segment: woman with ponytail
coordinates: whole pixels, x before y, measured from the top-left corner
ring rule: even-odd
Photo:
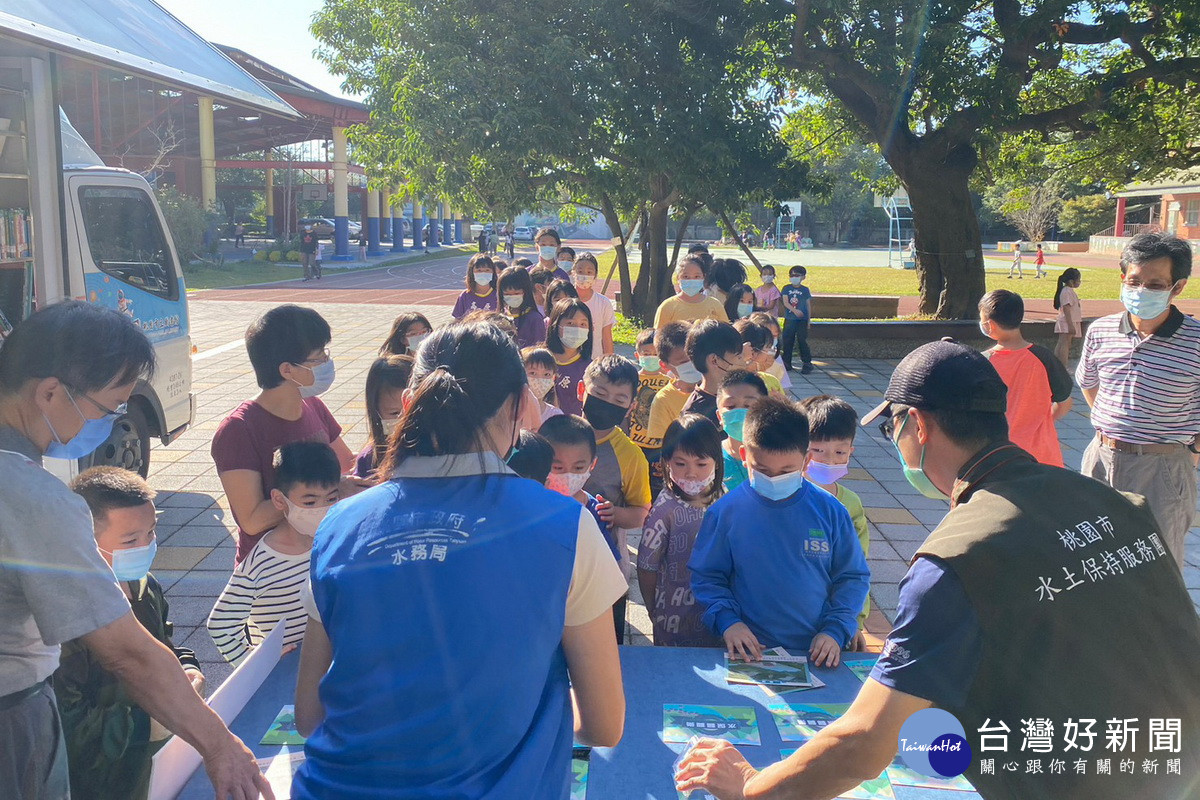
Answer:
[[[334,509],[319,528],[313,545],[308,627],[302,649],[295,705],[297,728],[308,736],[305,759],[292,786],[293,798],[408,798],[453,797],[566,799],[569,791],[572,742],[611,747],[620,739],[625,711],[611,607],[628,588],[592,516],[576,502],[510,472],[505,463],[519,438],[518,422],[531,398],[522,361],[511,339],[490,323],[456,324],[434,331],[418,350],[403,401],[405,411],[378,472],[384,481]]]
[[[1072,338],[1080,338],[1082,313],[1078,296],[1075,291],[1081,284],[1081,272],[1075,268],[1066,268],[1058,278],[1053,307],[1059,311],[1054,330],[1058,337],[1054,350],[1055,356],[1067,367]]]

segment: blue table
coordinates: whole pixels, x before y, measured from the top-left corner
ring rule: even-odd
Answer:
[[[664,703],[754,707],[757,717],[762,745],[739,747],[751,764],[761,768],[779,761],[781,749],[793,749],[801,745],[783,742],[768,707],[771,697],[762,687],[726,684],[722,650],[708,649],[644,647],[620,647],[627,706],[625,734],[618,747],[591,751],[587,800],[677,800],[671,769],[683,745],[667,745],[660,740]],[[292,704],[299,659],[298,652],[284,656],[230,727],[260,759],[280,753],[281,747],[257,744],[282,706]],[[826,687],[789,694],[785,699],[806,703],[850,703],[863,684],[844,664],[834,669],[813,668]],[[894,786],[896,800],[973,800],[980,797],[973,792]],[[200,768],[180,795],[181,800],[212,800],[212,787]]]

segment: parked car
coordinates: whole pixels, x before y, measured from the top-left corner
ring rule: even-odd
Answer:
[[[518,241],[533,241],[534,233],[535,232],[534,228],[527,226],[519,226],[514,229],[514,239]]]
[[[311,217],[299,219],[300,230],[306,226],[311,225],[318,238],[332,238],[334,231],[334,221],[328,218]],[[348,220],[348,230],[350,239],[357,238],[361,230],[361,225],[357,222],[353,220]]]

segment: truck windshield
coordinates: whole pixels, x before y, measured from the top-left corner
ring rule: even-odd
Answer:
[[[102,271],[125,283],[160,297],[176,300],[179,292],[175,266],[156,212],[149,195],[138,189],[117,187],[85,186],[80,188],[80,202],[88,246],[94,263]]]

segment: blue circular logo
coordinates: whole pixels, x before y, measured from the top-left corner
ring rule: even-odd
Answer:
[[[951,713],[940,709],[931,708],[919,711],[910,716],[901,729],[898,740],[898,751],[901,761],[909,768],[929,777],[950,778],[963,774],[970,764],[972,753],[962,725]]]

